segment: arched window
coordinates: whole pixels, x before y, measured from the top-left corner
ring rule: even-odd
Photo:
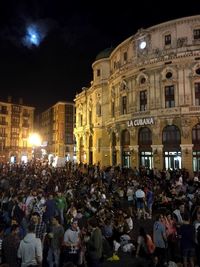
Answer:
[[[152,141],[152,134],[151,130],[147,127],[141,127],[138,134],[138,140],[140,156],[140,165],[143,166],[150,168],[152,168],[152,147],[151,149]]]
[[[139,131],[139,136],[138,141],[139,139],[139,145],[142,146],[148,146],[152,145],[152,135],[151,130],[147,127],[142,127]]]
[[[165,151],[167,147],[167,150],[175,149],[178,150],[180,149],[181,137],[180,131],[177,126],[173,125],[169,125],[171,126],[166,126],[163,130],[162,141],[165,149]]]
[[[121,145],[124,146],[129,146],[130,144],[130,134],[128,130],[123,130],[121,134]]]

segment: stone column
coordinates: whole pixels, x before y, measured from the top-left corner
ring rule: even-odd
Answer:
[[[140,166],[139,165],[139,159],[138,152],[139,146],[137,145],[131,145],[133,146],[129,146],[131,154],[131,166],[132,168]]]
[[[192,165],[192,160],[193,156],[192,154],[193,148],[193,144],[182,144],[180,145],[181,149],[182,163],[181,169],[182,168],[184,168],[188,170],[191,177],[192,175],[193,177],[193,168],[191,167]]]
[[[153,167],[159,169],[157,170],[162,170],[163,168],[163,145],[151,145],[153,154]]]

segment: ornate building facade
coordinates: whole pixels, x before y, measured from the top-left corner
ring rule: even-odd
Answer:
[[[8,102],[0,102],[0,162],[26,162],[27,160],[32,158],[32,147],[28,141],[29,135],[33,132],[34,112],[35,108],[23,104],[23,100],[20,98],[18,103],[13,103],[11,97],[8,97]]]
[[[108,49],[100,53],[93,64],[93,80],[89,88],[83,88],[81,93],[77,94],[75,98],[76,114],[76,126],[75,131],[77,146],[77,157],[78,161],[95,164],[100,162],[101,166],[110,165],[120,165],[126,167],[138,167],[142,165],[151,168],[155,167],[159,169],[168,168],[186,168],[191,172],[200,170],[200,15],[170,21],[145,29],[141,29],[135,34],[117,46],[114,50]]]

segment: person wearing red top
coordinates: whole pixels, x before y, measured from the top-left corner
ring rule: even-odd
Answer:
[[[163,221],[164,226],[165,224],[166,230],[166,234],[168,245],[168,259],[174,261],[175,261],[175,253],[176,249],[178,246],[178,239],[177,235],[176,222],[172,217],[171,213],[169,212],[164,216]]]

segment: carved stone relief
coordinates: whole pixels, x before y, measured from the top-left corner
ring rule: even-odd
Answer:
[[[153,134],[157,136],[158,135],[160,134],[160,119],[157,119],[156,122],[155,127],[153,127]]]
[[[184,138],[188,138],[190,134],[191,130],[191,122],[189,118],[182,118],[181,123],[181,127],[182,135]]]
[[[178,48],[183,47],[187,45],[188,39],[187,37],[181,37],[183,38],[178,38],[177,41],[177,46]]]

